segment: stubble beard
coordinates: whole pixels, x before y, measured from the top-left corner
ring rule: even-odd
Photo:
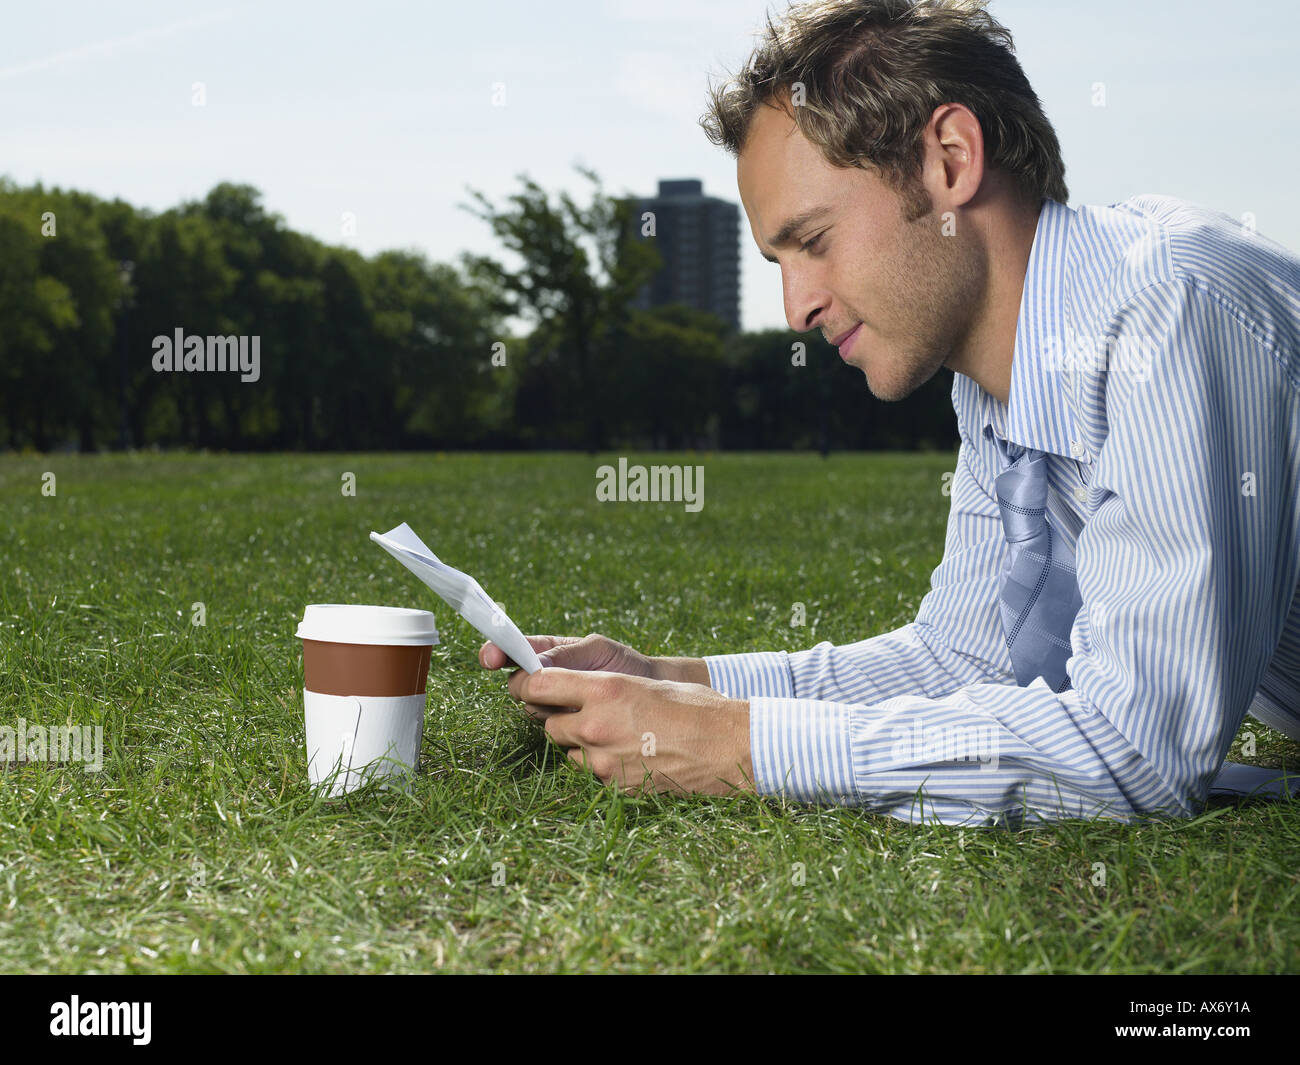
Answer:
[[[960,348],[985,285],[985,266],[970,248],[958,243],[958,235],[943,236],[943,220],[931,211],[921,209],[929,203],[913,197],[905,201],[905,249],[890,280],[897,307],[903,311],[898,330],[908,346],[893,357],[892,374],[885,380],[875,380],[864,370],[870,392],[884,402],[894,402],[907,397],[931,379]]]

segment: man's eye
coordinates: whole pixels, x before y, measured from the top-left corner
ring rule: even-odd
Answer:
[[[800,250],[806,252],[815,252],[820,248],[823,236],[825,235],[825,231],[821,232],[807,242],[800,245]]]

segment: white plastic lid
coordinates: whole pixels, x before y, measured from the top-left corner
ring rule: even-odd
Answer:
[[[305,609],[304,616],[295,634],[299,638],[330,642],[384,645],[433,645],[439,642],[433,614],[426,610],[365,605],[331,604],[310,604]]]

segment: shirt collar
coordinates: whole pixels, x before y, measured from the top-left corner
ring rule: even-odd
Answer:
[[[1064,309],[1068,239],[1075,211],[1057,201],[1044,198],[1027,266],[1017,321],[1008,405],[980,389],[980,412],[984,435],[994,434],[1013,443],[1069,458],[1081,457],[1070,446],[1079,439],[1074,434],[1073,420],[1065,403],[1063,375],[1059,366],[1053,366],[1054,354],[1059,354],[1066,332]]]

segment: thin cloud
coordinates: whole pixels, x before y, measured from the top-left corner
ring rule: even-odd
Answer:
[[[227,19],[232,14],[231,10],[223,10],[163,26],[142,30],[133,34],[67,50],[39,59],[0,69],[0,80],[7,80],[67,63],[98,57],[110,56],[120,49],[136,47],[181,32]]]

